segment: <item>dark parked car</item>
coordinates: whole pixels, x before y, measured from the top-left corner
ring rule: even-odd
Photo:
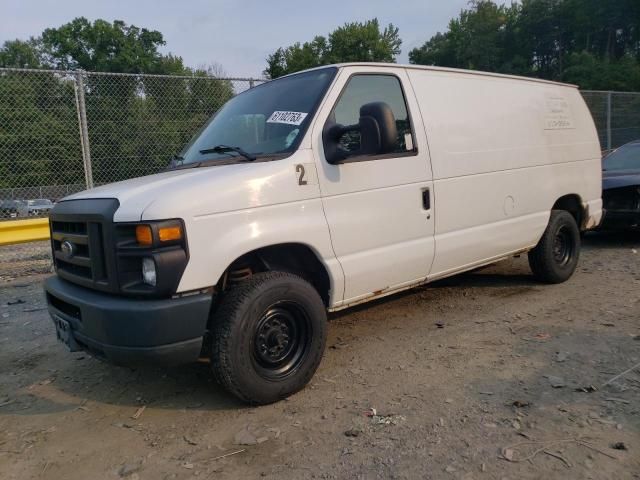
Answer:
[[[19,216],[20,210],[24,208],[24,202],[17,200],[2,200],[0,203],[0,218],[14,218]]]
[[[603,206],[605,210],[605,215],[601,227],[606,229],[623,228],[631,228],[640,226],[640,140],[635,140],[620,147],[609,154],[603,160]]]

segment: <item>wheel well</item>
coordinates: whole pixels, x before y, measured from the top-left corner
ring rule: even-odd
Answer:
[[[581,199],[578,195],[574,194],[570,194],[559,198],[555,203],[551,209],[558,210],[564,210],[570,213],[575,219],[579,229],[582,229],[583,212],[583,208]]]
[[[314,251],[306,245],[294,243],[286,243],[261,248],[242,255],[229,266],[218,283],[218,290],[223,291],[230,286],[247,278],[252,274],[267,271],[284,271],[298,275],[312,284],[321,297],[325,305],[329,306],[330,282],[329,275],[325,267],[320,261]]]

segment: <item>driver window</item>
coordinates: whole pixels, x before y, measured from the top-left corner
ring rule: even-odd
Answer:
[[[398,136],[394,153],[403,153],[414,150],[414,145],[408,112],[400,82],[398,78],[392,75],[378,75],[364,74],[362,75],[354,75],[349,81],[335,107],[329,120],[330,122],[345,125],[353,125],[358,124],[361,107],[367,103],[376,102],[384,102],[391,107],[396,123]],[[340,139],[339,148],[347,155],[357,152],[360,148],[360,134],[356,130],[344,134]]]

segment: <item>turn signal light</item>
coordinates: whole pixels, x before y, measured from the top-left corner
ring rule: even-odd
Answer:
[[[182,231],[180,226],[173,226],[169,227],[162,227],[158,229],[158,233],[159,239],[162,242],[174,241],[182,239]]]
[[[136,239],[139,245],[148,246],[152,245],[153,241],[151,226],[147,225],[138,225],[135,230],[136,234]]]

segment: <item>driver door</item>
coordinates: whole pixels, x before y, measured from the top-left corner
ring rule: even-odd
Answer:
[[[383,68],[375,73],[365,67],[345,67],[341,72],[320,111],[313,132],[313,146],[323,204],[335,254],[344,271],[345,285],[342,306],[372,296],[379,295],[423,281],[428,274],[434,257],[434,231],[432,178],[426,138],[419,112],[406,72],[400,68]],[[332,148],[323,143],[323,128],[331,124],[349,125],[358,124],[360,108],[370,102],[384,102],[392,108],[397,130],[397,142],[392,152],[383,154],[360,154],[359,133],[349,133],[340,138],[339,145],[343,158],[338,164],[330,164],[324,154]]]

